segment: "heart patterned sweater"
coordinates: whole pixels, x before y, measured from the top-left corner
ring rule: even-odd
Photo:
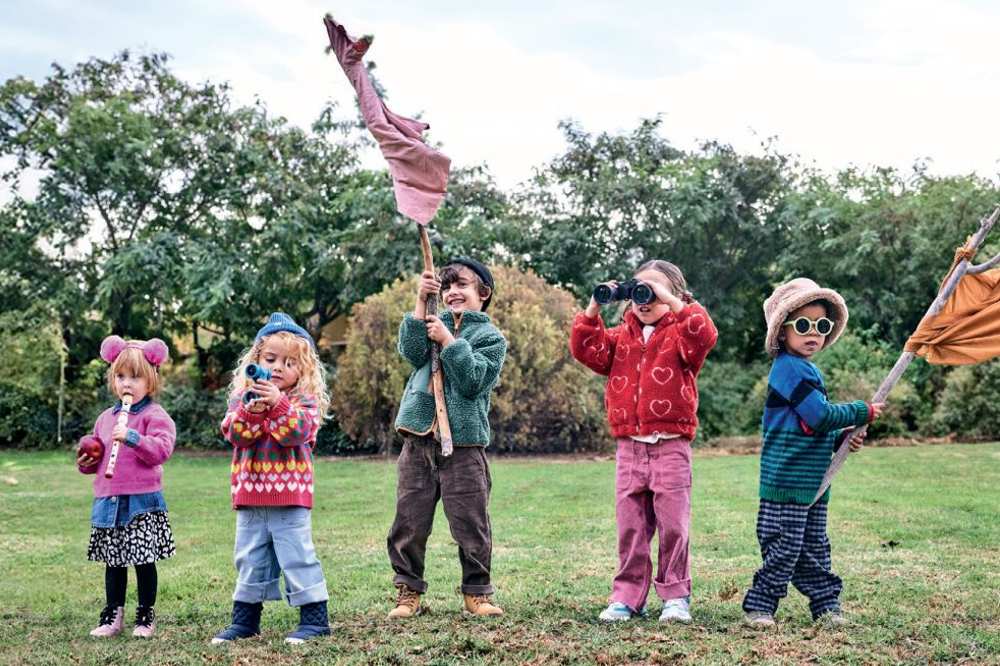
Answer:
[[[697,427],[698,390],[696,380],[708,353],[717,342],[717,330],[706,310],[699,303],[690,303],[677,313],[668,313],[657,323],[648,341],[644,340],[642,323],[631,310],[627,311],[622,324],[607,330],[600,317],[591,318],[580,312],[574,319],[570,339],[571,352],[576,359],[599,374],[608,376],[604,401],[612,436],[623,437],[676,434],[693,440]]]
[[[270,411],[255,413],[246,410],[240,399],[232,400],[221,426],[223,435],[234,447],[231,469],[231,492],[233,509],[250,506],[297,506],[312,509],[314,487],[312,450],[320,424],[317,402],[313,397],[293,391],[284,395]]]

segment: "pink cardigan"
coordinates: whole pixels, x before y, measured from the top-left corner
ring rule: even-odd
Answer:
[[[87,468],[80,467],[79,471],[85,474],[96,474],[93,485],[95,497],[103,497],[149,493],[162,490],[162,465],[172,454],[175,443],[175,426],[173,420],[158,403],[148,402],[129,414],[127,426],[140,434],[138,445],[133,447],[123,443],[120,447],[113,479],[106,479],[104,473],[112,447],[111,434],[115,424],[118,407],[107,408],[97,419],[92,433],[104,446],[103,456],[97,464]]]

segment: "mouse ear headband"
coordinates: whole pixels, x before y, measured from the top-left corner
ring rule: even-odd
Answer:
[[[113,363],[124,350],[130,347],[140,349],[146,361],[155,367],[160,366],[169,357],[167,344],[160,339],[154,338],[147,341],[127,341],[115,334],[104,339],[101,344],[100,353],[101,358],[109,363]]]

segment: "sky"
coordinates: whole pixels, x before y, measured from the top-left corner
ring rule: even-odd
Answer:
[[[307,127],[327,100],[337,101],[345,117],[354,117],[353,92],[326,46],[322,16],[328,11],[354,35],[375,34],[370,54],[394,112],[419,116],[431,124],[430,136],[457,165],[487,164],[501,186],[511,188],[565,148],[558,121],[571,118],[589,132],[630,132],[641,118],[662,116],[662,134],[677,148],[691,149],[704,140],[721,140],[744,152],[760,152],[763,141],[775,136],[778,149],[830,171],[853,165],[907,168],[925,159],[932,174],[978,174],[995,180],[1000,172],[1000,61],[993,45],[1000,28],[1000,3],[983,0],[843,0],[839,2],[703,0],[699,2],[551,0],[386,2],[347,0],[338,4],[299,0],[183,0],[143,3],[121,1],[5,0],[0,35],[0,81],[19,75],[42,80],[54,61],[66,66],[93,56],[107,58],[122,49],[169,52],[175,73],[190,81],[229,81],[238,102],[263,101],[271,111]]]

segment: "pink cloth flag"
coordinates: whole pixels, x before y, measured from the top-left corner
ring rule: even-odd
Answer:
[[[422,133],[429,128],[428,124],[398,115],[388,109],[373,86],[362,59],[371,44],[369,36],[354,40],[349,37],[344,27],[327,15],[324,20],[330,40],[330,45],[344,71],[357,93],[362,115],[369,130],[376,140],[388,164],[393,181],[398,211],[424,226],[433,219],[445,195],[451,159],[424,143]]]

